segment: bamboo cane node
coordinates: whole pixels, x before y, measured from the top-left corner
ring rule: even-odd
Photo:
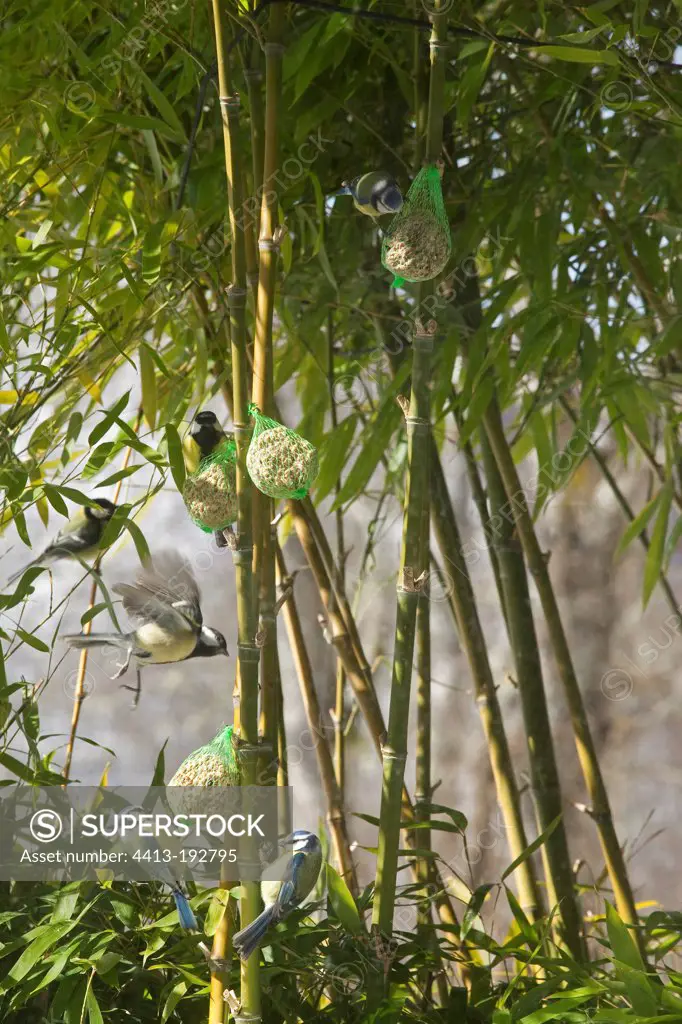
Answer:
[[[237,758],[241,761],[258,761],[263,753],[263,746],[260,744],[252,744],[239,740],[236,745]]]
[[[249,68],[245,68],[243,72],[244,76],[247,81],[260,82],[263,78],[263,71],[259,68],[255,68],[251,67]]]
[[[236,1024],[253,1024],[253,1022],[259,1022],[263,1019],[259,1015],[255,1015],[247,1013],[233,1013],[233,1019]]]
[[[398,593],[418,595],[428,578],[428,573],[424,571],[417,577],[415,577],[415,570],[410,566],[404,566],[401,571],[398,580],[397,589]]]
[[[386,761],[393,761],[404,764],[407,759],[407,753],[403,752],[397,752],[392,748],[386,745],[381,746],[382,759]]]
[[[229,112],[238,110],[241,104],[240,98],[238,94],[234,94],[226,97],[220,95],[219,100],[221,107],[225,107]]]
[[[229,308],[240,308],[244,307],[247,293],[247,289],[238,287],[231,285],[227,291],[227,300]]]
[[[406,416],[405,419],[407,427],[414,433],[426,433],[430,428],[430,424],[429,420],[421,417]]]
[[[242,566],[248,566],[252,564],[253,554],[253,547],[239,548],[233,552],[233,561],[235,565]]]
[[[255,644],[238,644],[237,648],[238,652],[238,656],[240,661],[255,663],[259,662],[260,656],[260,648]]]
[[[248,286],[252,288],[258,284],[259,278],[259,271],[258,270],[247,273],[247,280]]]
[[[273,239],[259,239],[258,244],[258,248],[259,252],[270,252],[274,251],[277,247]]]
[[[266,56],[280,57],[285,53],[285,48],[283,44],[270,41],[265,43],[264,48],[264,52]]]

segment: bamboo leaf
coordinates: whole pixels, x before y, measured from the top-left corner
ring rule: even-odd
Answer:
[[[635,517],[624,532],[617,546],[615,553],[616,556],[622,554],[632,541],[643,532],[652,516],[656,510],[661,499],[662,490],[660,490]]]
[[[558,826],[563,814],[559,814],[536,839],[532,841],[524,851],[506,868],[501,877],[502,882],[511,875],[519,865],[523,863],[545,843]]]
[[[327,879],[329,900],[337,918],[346,929],[353,934],[359,934],[364,932],[363,923],[352,895],[345,881],[328,862],[327,864]]]
[[[658,1005],[653,989],[646,975],[644,965],[634,940],[615,909],[609,902],[605,900],[607,932],[614,958],[614,966],[617,974],[624,984],[629,998],[636,1013],[644,1017],[651,1017],[657,1013]]]
[[[567,62],[589,64],[605,64],[617,67],[619,63],[618,55],[615,51],[607,50],[594,50],[576,47],[567,47],[552,45],[538,46],[535,52],[539,55],[543,55]]]
[[[153,356],[148,346],[143,341],[139,348],[140,373],[142,400],[142,407],[145,418],[151,430],[155,429],[157,410],[157,394],[156,379]]]
[[[644,568],[643,587],[643,606],[646,607],[662,571],[669,516],[673,497],[673,483],[670,477],[661,489],[657,516],[651,534],[651,540]]]
[[[180,493],[183,491],[186,477],[186,469],[183,454],[183,447],[177,429],[171,424],[167,424],[165,428],[165,432],[168,449],[169,464],[174,481]]]
[[[495,886],[491,884],[483,884],[478,887],[472,895],[463,917],[460,932],[460,940],[464,940],[473,926],[480,913],[483,904],[488,894]]]

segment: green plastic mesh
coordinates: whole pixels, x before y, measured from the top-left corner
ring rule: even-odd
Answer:
[[[168,787],[215,787],[238,786],[240,782],[240,774],[232,739],[233,727],[228,726],[221,729],[210,742],[194,751],[184,760],[168,783]],[[191,789],[185,793],[179,791],[168,793],[169,801],[177,813],[193,813],[207,810],[207,799],[195,797]],[[220,810],[222,798],[216,792],[215,805],[216,812]],[[213,803],[212,796],[208,802]]]
[[[251,480],[261,492],[273,498],[304,498],[308,492],[318,473],[319,468],[317,451],[313,445],[298,434],[277,422],[262,415],[256,406],[250,404],[249,411],[255,422],[254,430],[246,458],[246,464]]]
[[[386,232],[382,243],[381,260],[383,266],[394,274],[393,286],[399,286],[406,281],[415,282],[430,280],[438,275],[446,266],[451,250],[451,235],[442,195],[441,179],[438,167],[431,165],[420,170],[408,191],[401,209],[392,220]]]
[[[183,497],[189,514],[194,524],[207,533],[225,528],[236,521],[238,511],[236,485],[236,448],[233,438],[228,438],[209,456],[202,460],[196,472],[187,476],[183,490]]]

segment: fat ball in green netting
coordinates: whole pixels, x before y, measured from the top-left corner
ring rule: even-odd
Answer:
[[[227,438],[226,434],[212,410],[201,410],[196,414],[188,433],[182,441],[183,457],[187,475],[194,474],[198,471],[202,459],[206,459],[213,454]],[[227,545],[227,541],[222,530],[217,528],[214,532],[214,537],[217,547],[224,549]]]
[[[254,430],[246,458],[246,464],[251,480],[261,492],[273,498],[304,498],[308,492],[318,473],[319,467],[317,451],[313,445],[298,434],[279,423],[262,415],[256,406],[250,404],[249,411],[255,422]]]
[[[236,521],[238,511],[236,481],[236,447],[232,437],[228,437],[207,457],[202,459],[197,470],[186,477],[183,493],[183,497],[191,520],[205,532],[224,529]]]
[[[407,193],[403,206],[391,222],[383,239],[381,254],[382,265],[394,274],[393,286],[398,286],[406,281],[415,282],[430,280],[436,277],[446,266],[451,250],[451,235],[442,195],[440,171],[437,166],[433,165],[421,169]]]
[[[240,786],[240,774],[233,739],[233,726],[223,727],[210,742],[192,752],[180,765],[168,783],[168,788],[181,787],[214,788]],[[195,813],[192,809],[194,803],[202,805],[194,810],[206,810],[206,800],[195,798],[191,791],[187,793],[176,792],[169,795],[170,804],[177,805],[175,809],[183,813]],[[220,809],[221,799],[218,793],[216,808]]]
[[[353,197],[355,207],[361,212],[371,217],[375,217],[391,213],[396,213],[402,208],[403,198],[397,183],[393,177],[382,172],[368,172],[347,182],[342,182],[342,188],[334,195],[349,195]]]

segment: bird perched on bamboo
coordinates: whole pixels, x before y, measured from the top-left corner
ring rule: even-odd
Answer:
[[[116,510],[115,504],[105,498],[95,498],[92,505],[79,508],[57,534],[55,538],[38,557],[26,565],[9,579],[8,583],[13,583],[28,569],[34,566],[48,566],[61,559],[84,560],[95,557],[100,551],[100,543],[105,529]]]
[[[133,658],[138,669],[147,665],[173,663],[191,658],[228,655],[225,638],[220,632],[204,625],[200,604],[200,591],[188,562],[175,552],[163,551],[145,563],[134,584],[118,583],[111,589],[122,597],[124,609],[137,628],[127,633],[116,632],[66,635],[64,639],[69,646],[77,649],[99,647],[109,647],[122,652],[124,659],[112,679],[118,679],[127,671]],[[137,691],[139,695],[139,676]]]
[[[174,900],[181,928],[185,931],[192,932],[200,930],[196,917],[190,905],[186,894],[181,883],[170,870],[164,858],[164,854],[157,840],[154,836],[145,833],[135,837],[137,843],[132,842],[134,837],[130,836],[122,845],[130,850],[137,849],[144,855],[137,863],[148,865],[149,874],[153,880],[160,881],[168,887]],[[132,806],[128,810],[141,815],[146,813],[141,806]]]
[[[195,473],[199,467],[201,461],[211,455],[216,449],[227,437],[215,414],[209,410],[202,410],[195,416],[190,430],[182,442],[185,466],[188,473]],[[218,547],[223,548],[228,546],[222,530],[214,530],[214,538]]]
[[[373,218],[384,215],[397,213],[401,208],[403,203],[402,195],[395,179],[391,176],[382,172],[369,172],[342,184],[342,188],[335,195],[352,195],[357,210]]]
[[[305,830],[297,830],[284,842],[293,844],[293,854],[278,861],[267,870],[270,875],[280,875],[280,881],[261,881],[261,894],[266,907],[253,922],[233,936],[233,945],[242,960],[246,960],[261,944],[268,930],[305,902],[317,883],[322,865],[322,849],[318,837]]]

